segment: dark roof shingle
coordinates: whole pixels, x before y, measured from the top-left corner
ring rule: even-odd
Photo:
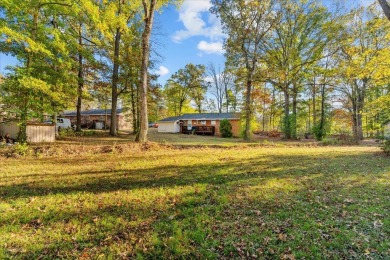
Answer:
[[[104,114],[110,115],[111,113],[111,109],[103,110],[105,109],[95,109],[91,110],[81,111],[81,115],[106,115]],[[63,116],[75,116],[77,115],[77,111],[71,111],[73,112],[64,113]],[[117,109],[117,114],[118,114],[122,113],[122,109]]]
[[[239,119],[240,115],[237,113],[194,113],[192,114],[185,114],[181,116],[170,117],[160,120],[160,122],[173,122],[179,120],[213,120],[232,119]]]

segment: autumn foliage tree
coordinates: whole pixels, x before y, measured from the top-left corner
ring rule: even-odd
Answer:
[[[349,41],[349,45],[343,47],[340,53],[340,66],[339,68],[343,82],[339,85],[338,89],[345,97],[345,105],[351,114],[353,126],[353,134],[356,140],[363,140],[363,114],[365,107],[368,92],[374,87],[380,85],[387,85],[389,81],[390,69],[389,64],[390,54],[389,22],[378,14],[375,5],[368,9],[359,9],[356,13],[352,22],[346,25],[345,30]]]
[[[242,66],[245,70],[245,97],[244,116],[245,120],[244,127],[244,139],[250,140],[251,122],[253,114],[252,101],[252,91],[255,72],[258,67],[262,54],[262,41],[266,39],[269,33],[274,26],[275,18],[273,7],[274,1],[251,1],[229,0],[212,0],[213,8],[210,10],[214,13],[221,19],[223,30],[228,36],[225,45],[227,52],[226,56],[230,63]]]

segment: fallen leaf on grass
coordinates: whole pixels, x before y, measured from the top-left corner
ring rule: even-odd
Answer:
[[[281,259],[290,260],[295,260],[295,256],[291,254],[283,254],[281,257]]]
[[[287,240],[287,235],[282,233],[280,233],[278,237],[280,239],[278,240],[285,241]]]
[[[373,226],[374,224],[374,228],[378,228],[382,226],[383,226],[383,224],[380,220],[376,220],[375,222],[374,220]]]

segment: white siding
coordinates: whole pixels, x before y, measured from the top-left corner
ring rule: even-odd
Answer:
[[[158,122],[158,132],[172,133],[176,133],[180,132],[180,125],[175,122]]]
[[[5,123],[1,123],[0,126],[0,132],[2,136],[3,136],[8,133],[9,133],[10,137],[16,139],[19,131],[19,128],[16,122],[7,122]]]
[[[177,120],[174,124],[174,131],[175,133],[179,133],[180,131],[180,123],[179,125]]]
[[[27,135],[27,141],[31,143],[48,142],[55,142],[55,125],[32,124],[28,124],[27,127],[26,131]],[[0,126],[0,131],[3,136],[7,133],[9,133],[12,138],[16,139],[18,135],[19,129],[19,128],[16,122],[8,122],[6,123],[1,123]]]
[[[48,142],[55,142],[55,126],[53,125],[27,125],[27,141],[31,143]]]

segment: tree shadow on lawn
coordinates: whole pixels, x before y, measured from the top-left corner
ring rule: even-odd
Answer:
[[[53,183],[54,179],[45,182],[0,187],[2,200],[11,200],[28,196],[64,195],[63,200],[75,194],[92,197],[114,192],[150,190],[152,199],[145,201],[132,199],[123,201],[123,206],[111,202],[84,207],[63,209],[59,206],[54,211],[42,212],[25,216],[23,212],[15,212],[11,218],[18,220],[15,224],[21,226],[21,233],[29,233],[32,241],[39,241],[43,246],[18,252],[16,256],[31,257],[43,256],[50,257],[79,257],[86,253],[93,258],[105,253],[125,257],[133,257],[138,254],[153,258],[160,257],[164,258],[173,257],[214,258],[247,257],[247,253],[268,258],[278,258],[282,255],[294,254],[300,256],[354,257],[354,254],[364,253],[364,246],[353,245],[355,232],[348,225],[356,220],[345,217],[343,212],[355,204],[368,202],[346,200],[338,195],[366,193],[374,186],[383,193],[387,184],[370,184],[370,180],[381,177],[390,166],[390,162],[381,157],[377,158],[377,162],[372,162],[374,156],[368,152],[352,155],[334,155],[330,158],[296,155],[259,156],[246,159],[187,166],[167,165],[139,170],[125,169],[110,171],[81,172],[83,183],[70,184],[64,183]],[[347,186],[339,181],[361,175],[365,180]],[[64,234],[54,239],[45,235],[45,231],[56,230]],[[181,188],[181,192],[163,197],[156,190],[174,191]],[[7,249],[24,246],[11,241]],[[340,172],[329,169],[338,165],[342,168]],[[13,219],[4,219],[1,225],[7,225]],[[328,222],[335,214],[337,220]],[[80,223],[72,224],[75,219]],[[380,257],[383,252],[376,252]]]
[[[122,256],[133,257],[138,254],[154,258],[158,256],[165,258],[173,257],[218,258],[223,257],[232,258],[246,257],[247,253],[259,255],[271,259],[287,252],[299,256],[348,258],[363,254],[368,246],[360,244],[369,238],[369,247],[377,252],[373,255],[385,257],[386,253],[379,245],[385,246],[386,233],[370,232],[362,235],[360,230],[370,230],[373,226],[356,222],[368,217],[367,211],[356,212],[353,206],[365,207],[369,204],[356,200],[351,202],[347,197],[353,192],[365,193],[370,188],[369,184],[356,185],[352,188],[339,187],[330,194],[326,188],[316,186],[317,190],[296,189],[294,192],[280,191],[273,198],[251,198],[250,194],[244,196],[234,188],[221,185],[208,184],[204,190],[195,192],[189,190],[179,195],[168,196],[162,199],[157,197],[150,201],[135,201],[120,206],[111,204],[104,205],[100,207],[63,210],[38,215],[20,216],[15,215],[16,223],[22,226],[21,233],[29,232],[30,240],[42,243],[42,247],[28,249],[20,255],[34,258],[40,256],[52,257],[65,256],[79,257],[86,253],[92,257],[105,253],[118,256],[120,250]],[[50,234],[53,229],[63,233],[55,239]],[[371,214],[372,220],[371,225],[378,218]],[[323,200],[328,196],[334,201]],[[384,219],[389,214],[380,216]],[[349,216],[354,214],[358,219]],[[384,192],[384,184],[380,189]],[[10,242],[10,246],[18,246]]]
[[[268,179],[280,179],[293,178],[298,179],[315,174],[324,174],[322,178],[334,178],[333,174],[343,177],[350,175],[366,173],[379,174],[390,168],[390,162],[387,158],[374,155],[370,153],[360,153],[352,155],[345,155],[339,154],[328,157],[300,155],[272,155],[257,156],[243,160],[230,160],[226,162],[221,161],[213,163],[199,163],[188,166],[169,164],[142,169],[132,169],[128,166],[121,169],[106,169],[91,171],[77,171],[73,173],[61,175],[50,175],[46,181],[43,175],[37,174],[20,175],[20,178],[41,176],[41,180],[12,185],[0,185],[0,194],[3,199],[16,199],[20,197],[41,196],[82,192],[88,192],[97,194],[119,190],[151,189],[180,186],[186,186],[198,184],[225,185],[236,182],[245,182],[251,185],[258,181],[263,182]],[[73,160],[64,160],[70,163]]]

